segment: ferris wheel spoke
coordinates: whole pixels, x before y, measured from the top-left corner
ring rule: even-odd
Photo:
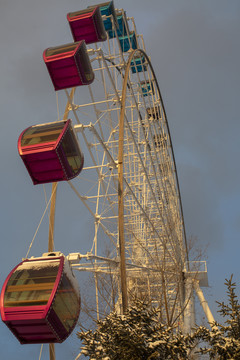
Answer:
[[[155,234],[157,237],[157,238],[161,245],[162,243],[163,248],[167,248],[166,243],[166,241],[164,241],[159,233],[159,225],[155,226],[153,222],[144,209],[136,196],[134,191],[133,191],[131,186],[130,186],[125,178],[124,179],[125,184],[131,193],[131,194],[134,199],[135,203],[137,206],[138,207],[137,211],[138,215],[140,210],[140,217],[142,213],[149,224],[152,230]],[[175,257],[172,257],[172,252],[171,254],[170,250],[167,250],[175,263],[175,266],[179,266]],[[159,220],[158,221],[159,223]]]
[[[108,227],[105,227],[101,221],[101,216],[94,213],[90,207],[87,203],[85,197],[80,195],[80,194],[70,180],[69,182],[68,182],[70,186],[77,196],[82,202],[92,216],[95,220],[100,225],[104,232],[110,239],[111,241],[114,245],[115,246],[117,245],[115,240],[112,235],[107,228]],[[118,216],[114,217],[117,218],[117,217]],[[108,218],[109,220],[109,217]]]
[[[133,132],[131,127],[127,119],[125,118],[126,123],[129,131],[130,132],[132,141],[135,147],[136,153],[138,157],[140,163],[145,176],[145,178],[148,184],[152,198],[153,202],[154,201],[158,211],[161,214],[160,208],[159,207],[158,200],[152,186],[149,176],[149,172],[146,167],[144,163],[141,155],[138,148]],[[155,172],[154,176],[156,181],[157,181],[157,177]],[[169,233],[169,238],[171,237],[171,233]],[[151,165],[153,165],[152,163]]]

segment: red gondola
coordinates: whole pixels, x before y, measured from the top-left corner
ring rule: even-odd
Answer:
[[[100,9],[97,5],[96,7],[74,12],[67,14],[67,18],[71,29],[74,40],[75,41],[85,40],[86,44],[103,41],[107,40],[107,35],[104,27]]]
[[[39,184],[51,182],[56,182],[64,180],[69,180],[77,176],[82,169],[84,160],[71,120],[71,119],[50,123],[32,126],[23,131],[20,136],[18,142],[18,151],[31,177],[34,184]]]
[[[60,253],[48,253],[41,257],[24,260],[13,269],[5,281],[1,292],[0,303],[2,320],[22,344],[39,343],[58,343],[62,342],[69,336],[76,324],[79,316],[80,308],[80,296],[77,282],[72,272],[67,259]]]
[[[94,74],[87,51],[85,41],[82,41],[68,44],[56,47],[49,48],[44,51],[43,56],[45,63],[47,67],[55,89],[56,91],[59,90],[83,85],[87,85],[93,82],[94,78]]]

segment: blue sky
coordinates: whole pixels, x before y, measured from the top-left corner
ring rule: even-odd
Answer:
[[[240,287],[239,263],[240,239],[239,184],[240,180],[239,147],[240,122],[239,117],[240,76],[239,68],[240,58],[239,36],[240,30],[240,4],[238,0],[200,0],[161,0],[137,1],[115,0],[115,6],[126,10],[128,16],[134,16],[138,32],[144,35],[147,52],[150,56],[161,90],[168,118],[172,138],[180,185],[187,236],[196,238],[196,246],[203,251],[207,248],[206,255],[210,288],[204,291],[215,317],[218,309],[214,301],[225,299],[224,280],[234,273],[234,279]],[[1,285],[10,271],[25,255],[45,207],[42,187],[33,186],[17,153],[17,139],[23,129],[33,124],[53,121],[56,117],[56,98],[41,54],[45,48],[73,41],[66,19],[67,12],[79,10],[97,2],[74,0],[0,0],[0,98],[1,120],[0,143],[1,185],[0,189],[1,205],[0,223],[2,248],[0,255],[0,281]],[[80,251],[85,251],[88,234],[84,234],[85,240],[79,241],[83,226],[88,219],[77,212],[77,202],[73,194],[68,192],[65,184],[60,185],[56,225],[56,247],[65,253]],[[1,359],[38,359],[40,346],[20,346],[4,324],[0,324]],[[57,360],[75,358],[79,344],[74,335],[57,349]],[[47,222],[45,219],[30,254],[37,256],[47,250]],[[71,241],[66,227],[61,226],[65,220],[71,228]],[[42,359],[48,358],[45,346]]]

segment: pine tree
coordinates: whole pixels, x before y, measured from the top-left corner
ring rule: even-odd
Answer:
[[[199,342],[206,344],[204,347],[200,348],[198,352],[203,355],[207,354],[210,359],[225,360],[235,359],[240,360],[240,306],[236,294],[236,284],[232,281],[232,277],[224,283],[227,287],[227,294],[228,300],[226,304],[223,302],[217,302],[220,314],[224,319],[223,325],[219,323],[215,323],[212,330],[202,326],[197,327],[193,335],[185,335],[173,328],[161,323],[159,319],[161,318],[160,309],[154,308],[143,302],[139,301],[129,308],[125,315],[120,315],[115,312],[111,313],[104,319],[97,322],[96,330],[80,331],[78,335],[82,342],[82,354],[92,360],[143,360],[190,359],[195,350],[196,343]]]
[[[236,284],[232,280],[233,275],[228,281],[226,278],[225,284],[227,288],[228,303],[226,304],[223,302],[217,302],[219,309],[218,311],[225,320],[223,325],[217,322],[211,331],[205,327],[201,327],[197,328],[195,334],[195,338],[205,342],[206,346],[200,349],[201,354],[209,354],[211,360],[216,358],[220,360],[235,359],[240,359],[240,306],[236,294]]]
[[[180,359],[187,359],[189,348],[194,347],[193,339],[189,336],[185,336],[179,332],[174,331],[174,329],[160,323],[159,320],[159,309],[149,307],[146,303],[140,301],[130,308],[125,315],[120,315],[115,312],[111,314],[104,319],[97,322],[97,328],[95,331],[79,332],[78,335],[83,344],[82,353],[87,356],[92,360],[117,360],[121,359],[128,360],[145,360]]]

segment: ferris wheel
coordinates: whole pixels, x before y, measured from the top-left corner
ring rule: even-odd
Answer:
[[[123,314],[134,299],[140,298],[162,308],[162,321],[183,331],[187,311],[191,313],[193,323],[194,313],[189,307],[192,303],[192,291],[186,288],[186,272],[197,276],[197,270],[189,271],[189,259],[177,173],[166,113],[159,87],[150,59],[147,55],[142,35],[138,34],[133,18],[128,18],[124,10],[115,9],[111,1],[72,13],[67,16],[74,39],[73,43],[50,48],[44,51],[44,58],[55,89],[58,93],[58,105],[59,121],[30,127],[19,137],[19,152],[34,184],[53,182],[52,188],[48,251],[43,260],[39,258],[22,264],[9,275],[4,289],[12,294],[19,271],[37,265],[40,270],[48,257],[48,273],[55,269],[55,282],[52,309],[58,307],[55,303],[62,278],[67,277],[69,282],[68,289],[75,293],[76,286],[64,261],[75,271],[91,273],[93,277],[94,310],[97,319],[113,310]],[[54,252],[54,214],[58,181],[67,181],[82,205],[82,212],[87,212],[92,218],[91,241],[87,253],[81,253],[81,243],[75,253],[65,256]],[[62,330],[59,341],[53,336],[44,338],[44,342],[61,342],[69,335],[75,324],[75,320],[70,323],[67,333]],[[19,292],[31,280],[24,280],[18,287]],[[54,348],[50,346],[50,359],[55,359]],[[52,319],[51,330],[54,325],[55,315],[47,315]],[[56,269],[56,263],[61,264],[61,271]],[[30,290],[37,293],[37,285]]]

